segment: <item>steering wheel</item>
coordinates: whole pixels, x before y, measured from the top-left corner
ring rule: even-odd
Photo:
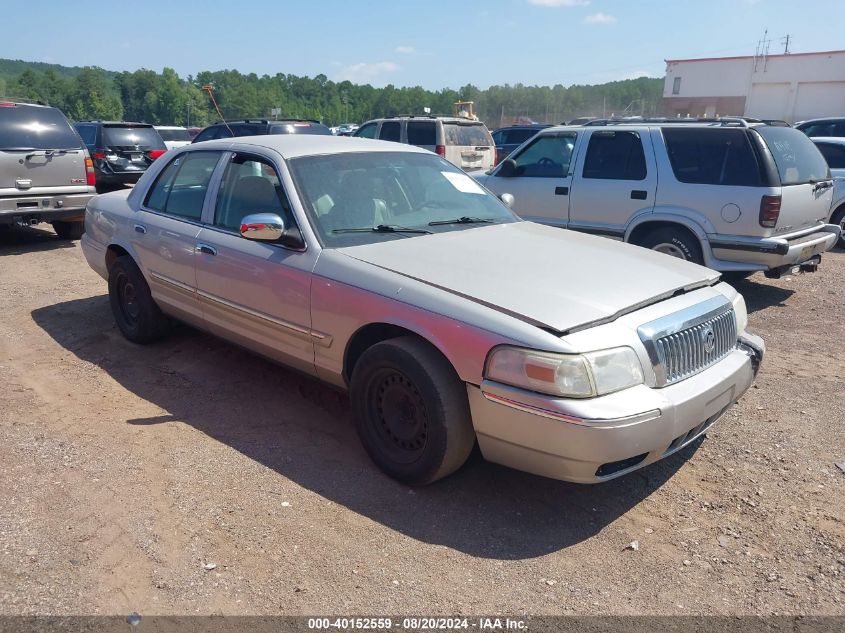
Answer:
[[[537,161],[537,165],[540,166],[558,166],[558,163],[557,163],[553,160],[547,157],[542,157]]]

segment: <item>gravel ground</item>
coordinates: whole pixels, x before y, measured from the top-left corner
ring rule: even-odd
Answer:
[[[839,345],[845,338],[845,253],[829,253],[818,274],[772,281],[758,275],[737,284],[749,303],[751,329],[764,337],[770,350],[756,385],[701,442],[644,471],[597,486],[580,486],[539,478],[486,463],[477,454],[458,474],[428,488],[412,490],[385,477],[371,464],[355,437],[345,396],[185,326],[161,343],[141,348],[124,341],[112,321],[104,282],[87,267],[78,244],[59,241],[46,226],[0,235],[0,614],[476,614],[845,614],[845,473],[835,465],[845,460],[845,370]]]

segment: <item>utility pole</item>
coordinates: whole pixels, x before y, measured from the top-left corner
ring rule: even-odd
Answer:
[[[785,55],[790,53],[789,48],[790,40],[791,36],[788,33],[785,37],[781,38],[781,41],[784,45],[784,53]]]

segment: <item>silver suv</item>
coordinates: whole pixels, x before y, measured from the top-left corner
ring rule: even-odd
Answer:
[[[378,139],[414,145],[436,153],[463,170],[469,172],[475,171],[482,172],[493,167],[495,163],[495,143],[486,125],[479,121],[461,117],[431,116],[400,116],[390,118],[376,119],[366,122],[353,134],[357,137]]]
[[[808,137],[793,128],[734,119],[708,123],[615,123],[585,127],[563,126],[544,129],[488,174],[473,176],[494,193],[514,195],[514,209],[526,219],[630,242],[722,271],[744,274],[761,271],[774,278],[788,271],[815,270],[823,253],[835,245],[840,228],[826,223],[830,210],[833,183],[826,161]]]
[[[66,239],[79,239],[82,235],[85,206],[95,193],[93,164],[80,138],[61,111],[45,105],[0,100],[0,226],[50,222],[59,236]]]

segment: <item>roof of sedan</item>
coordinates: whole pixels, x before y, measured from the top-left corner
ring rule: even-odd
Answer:
[[[378,152],[399,151],[421,153],[430,153],[429,151],[410,145],[385,141],[352,137],[343,137],[323,135],[290,135],[264,135],[239,137],[206,141],[192,144],[191,148],[202,147],[230,148],[240,145],[248,145],[272,149],[276,151],[285,158],[293,158],[304,156],[353,152]]]

